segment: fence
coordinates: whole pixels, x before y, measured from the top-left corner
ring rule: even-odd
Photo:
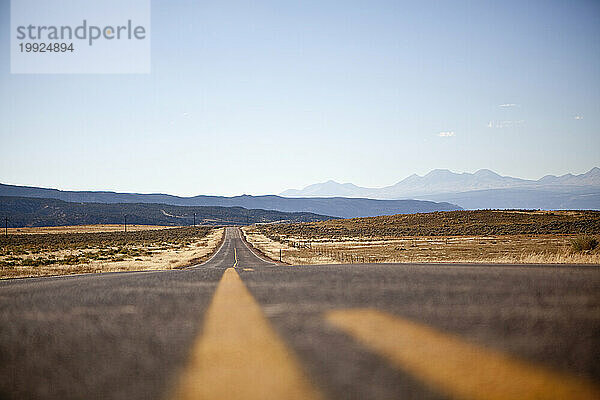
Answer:
[[[351,264],[378,263],[386,261],[385,257],[371,255],[357,254],[328,248],[324,246],[313,245],[312,241],[300,241],[285,240],[281,241],[289,247],[306,250],[307,251],[314,256],[324,256],[332,259],[340,263]],[[285,251],[280,248],[280,261],[285,261]]]

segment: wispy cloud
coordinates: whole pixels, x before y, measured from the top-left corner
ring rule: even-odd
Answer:
[[[575,115],[574,118],[576,120],[582,120],[584,119],[583,116],[579,115]]]
[[[525,121],[523,120],[499,120],[497,121],[489,121],[487,125],[488,128],[502,128],[519,127],[524,125]]]
[[[517,107],[520,105],[513,103],[507,103],[503,104],[500,104],[499,107],[504,108],[512,108]]]
[[[455,136],[455,132],[453,131],[441,131],[443,132],[439,132],[438,136],[441,137],[453,137]]]

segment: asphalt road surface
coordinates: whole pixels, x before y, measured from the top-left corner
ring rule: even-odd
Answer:
[[[5,399],[286,399],[405,399],[600,398],[600,271],[599,267],[369,264],[305,266],[281,266],[257,257],[242,241],[236,228],[228,228],[222,247],[209,262],[184,270],[99,274],[0,281],[0,398]]]

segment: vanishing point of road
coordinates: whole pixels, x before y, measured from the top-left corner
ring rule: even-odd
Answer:
[[[244,244],[238,228],[227,228],[222,247],[206,263],[183,270],[112,273],[0,281],[0,399],[449,399],[600,399],[600,268],[587,266],[531,266],[370,264],[299,266],[280,265],[260,258]]]

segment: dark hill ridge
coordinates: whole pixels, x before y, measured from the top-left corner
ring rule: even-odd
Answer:
[[[332,219],[332,217],[310,213],[287,213],[278,211],[257,209],[247,209],[240,207],[175,206],[166,204],[144,203],[115,203],[111,204],[91,203],[76,203],[53,199],[14,197],[5,197],[0,197],[0,217],[9,217],[9,226],[14,227],[38,226],[84,225],[91,224],[116,224],[123,223],[126,214],[128,223],[133,224],[161,225],[172,226],[184,226],[193,224],[195,212],[197,224],[210,225],[227,225],[272,222],[306,222]]]
[[[368,218],[340,219],[310,223],[273,224],[261,225],[260,229],[270,237],[280,240],[282,235],[301,237],[305,239],[361,237],[382,238],[445,236],[520,235],[595,234],[600,233],[600,211],[559,211],[503,210],[477,210],[405,215],[385,216]]]
[[[164,194],[147,194],[83,191],[64,191],[41,188],[0,184],[0,196],[14,196],[34,198],[46,198],[81,203],[155,203],[179,206],[204,206],[241,207],[253,209],[274,210],[284,212],[303,212],[347,218],[372,216],[459,210],[462,208],[450,203],[419,200],[378,200],[362,198],[345,198],[341,197],[325,198],[287,198],[273,195],[259,196],[244,195],[232,197],[210,196],[181,197]]]

